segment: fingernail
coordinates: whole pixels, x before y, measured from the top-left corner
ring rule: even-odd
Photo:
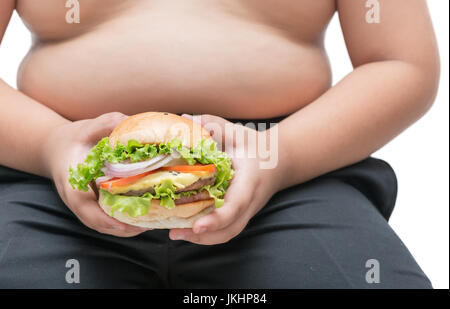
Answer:
[[[154,229],[151,228],[140,228],[140,230],[144,232],[149,231]]]
[[[182,234],[176,234],[172,236],[172,240],[184,240],[184,235]]]
[[[206,227],[202,227],[196,230],[198,231],[195,233],[199,234],[203,233],[207,231],[207,228]]]
[[[113,225],[112,227],[114,228],[112,229],[123,230],[121,231],[125,230],[125,227],[121,225]]]

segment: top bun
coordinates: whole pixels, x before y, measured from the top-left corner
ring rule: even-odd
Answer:
[[[109,138],[111,147],[115,147],[118,141],[125,146],[129,140],[135,140],[142,144],[161,144],[177,139],[181,141],[182,145],[189,148],[193,148],[201,139],[211,139],[210,134],[198,124],[188,119],[171,113],[153,112],[148,112],[131,116],[124,120],[114,129]]]

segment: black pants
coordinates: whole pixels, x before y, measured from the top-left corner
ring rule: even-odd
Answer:
[[[387,223],[396,199],[396,178],[394,172],[384,161],[370,158],[359,163],[325,175],[306,183],[277,193],[251,221],[242,233],[227,243],[213,246],[202,246],[182,241],[169,241],[167,230],[152,230],[133,238],[120,238],[100,234],[84,226],[61,201],[51,181],[0,166],[0,288],[7,288],[204,288],[430,288],[431,284],[404,245]],[[72,267],[66,268],[66,261],[76,259],[79,263],[80,283],[66,283],[66,274]],[[368,271],[370,278],[375,278],[373,264],[366,266],[366,261],[375,259],[379,264],[379,283],[368,283],[365,278]]]

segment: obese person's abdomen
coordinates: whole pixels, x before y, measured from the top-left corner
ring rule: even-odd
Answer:
[[[330,86],[330,71],[325,53],[320,46],[294,41],[263,25],[239,19],[218,16],[214,19],[178,14],[157,14],[151,15],[117,18],[96,27],[90,31],[71,39],[50,43],[37,43],[24,60],[19,73],[18,86],[21,91],[69,119],[75,120],[94,117],[110,111],[119,111],[130,114],[153,110],[180,113],[208,113],[230,118],[266,118],[289,114],[309,104]]]

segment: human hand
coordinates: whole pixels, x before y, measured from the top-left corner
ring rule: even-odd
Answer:
[[[169,236],[172,240],[183,240],[198,244],[209,245],[218,244],[227,242],[236,236],[244,229],[248,222],[266,203],[277,190],[273,184],[275,180],[274,170],[261,169],[261,160],[257,150],[254,158],[250,155],[252,147],[258,147],[247,137],[252,135],[258,138],[266,138],[267,132],[260,132],[240,125],[234,124],[220,117],[209,115],[201,115],[201,125],[207,130],[215,125],[219,130],[214,130],[213,137],[219,144],[227,145],[225,151],[231,156],[235,175],[225,195],[225,204],[207,215],[196,220],[192,229],[171,229]],[[234,136],[247,136],[244,143],[237,143]]]
[[[84,224],[88,227],[101,233],[122,237],[130,237],[135,236],[147,230],[149,230],[125,224],[107,215],[101,208],[98,203],[94,190],[91,188],[86,192],[81,192],[73,189],[68,181],[68,170],[69,166],[75,166],[83,161],[91,149],[102,138],[109,135],[114,128],[123,120],[128,116],[117,112],[102,115],[97,118],[73,122],[63,125],[52,132],[48,137],[43,148],[47,174],[51,175],[60,196],[64,202],[69,208],[80,220]]]

